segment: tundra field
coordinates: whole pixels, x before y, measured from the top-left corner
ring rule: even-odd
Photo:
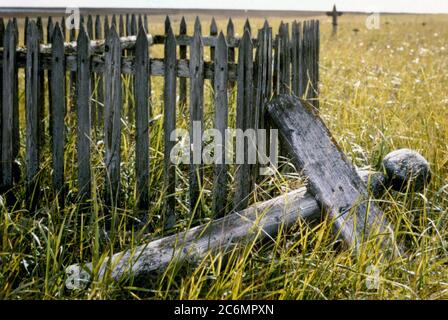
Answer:
[[[103,144],[97,144],[92,155],[94,192],[91,212],[82,214],[76,202],[76,114],[67,112],[68,138],[66,146],[66,181],[69,193],[66,205],[62,208],[45,189],[42,194],[40,209],[32,214],[24,209],[25,188],[21,184],[15,189],[19,200],[13,209],[7,209],[0,195],[0,299],[448,299],[448,17],[440,15],[381,15],[379,29],[370,30],[365,27],[366,15],[342,15],[337,36],[331,38],[331,20],[325,16],[313,17],[321,20],[320,103],[322,117],[342,149],[358,167],[369,167],[381,170],[381,160],[388,152],[400,148],[410,148],[419,152],[431,163],[432,181],[422,193],[387,193],[377,202],[395,226],[398,238],[406,243],[407,255],[400,258],[386,258],[379,249],[354,255],[351,251],[335,246],[335,237],[327,220],[310,225],[298,220],[294,230],[280,232],[277,237],[264,242],[245,242],[221,252],[211,253],[197,264],[171,265],[165,273],[137,282],[93,281],[88,289],[70,290],[65,287],[67,265],[80,262],[93,262],[95,267],[112,254],[211,220],[211,179],[205,179],[203,187],[204,206],[200,217],[190,217],[188,207],[188,167],[177,167],[179,179],[176,189],[178,221],[172,229],[164,230],[161,215],[165,195],[161,192],[163,183],[163,77],[152,77],[151,152],[151,221],[143,227],[131,223],[134,194],[123,194],[124,207],[112,212],[117,222],[106,235],[100,192],[104,184]],[[262,201],[307,184],[292,168],[263,179],[256,187],[250,202]],[[122,152],[122,183],[125,190],[133,190],[135,146],[133,136],[134,126],[127,121],[123,111]],[[213,105],[211,86],[207,79],[205,94],[205,124],[211,128]],[[163,35],[163,17],[149,16],[150,33]],[[188,106],[178,109],[178,127],[188,128]],[[236,91],[232,93],[229,123],[234,124]],[[264,20],[260,18],[250,18],[252,30],[261,28]],[[245,18],[234,18],[236,33],[241,34]],[[51,165],[50,149],[43,151],[43,167]],[[211,17],[201,16],[203,34],[207,33]],[[163,46],[151,47],[152,56],[163,57]],[[218,30],[226,30],[227,18],[217,17]],[[51,175],[41,175],[41,187],[51,183]],[[194,17],[187,16],[188,32],[193,30]],[[19,98],[22,122],[25,98],[23,93]],[[281,19],[273,18],[268,21],[277,30]],[[180,17],[173,16],[174,31],[178,31]],[[21,70],[19,84],[23,90],[24,76]],[[24,160],[24,148],[21,148],[20,161]],[[20,144],[25,144],[23,131]],[[282,167],[292,165],[280,161]],[[205,49],[206,61],[210,50]],[[289,16],[284,22],[293,22]],[[123,99],[130,98],[126,91]]]

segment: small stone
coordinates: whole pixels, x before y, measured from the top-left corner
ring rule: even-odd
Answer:
[[[417,192],[423,190],[424,186],[429,183],[431,176],[430,168],[429,164],[424,157],[417,152],[409,149],[399,149],[387,154],[383,161],[383,165],[385,169],[389,186],[390,184],[395,191],[405,191],[408,187],[408,183],[412,190]]]

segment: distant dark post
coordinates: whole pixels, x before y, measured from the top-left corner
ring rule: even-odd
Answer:
[[[329,12],[327,12],[327,16],[331,16],[332,18],[333,31],[332,33],[334,36],[337,32],[337,28],[338,22],[337,24],[338,17],[342,15],[343,14],[342,12],[338,12],[336,8],[336,5],[334,5],[333,8],[333,10]]]

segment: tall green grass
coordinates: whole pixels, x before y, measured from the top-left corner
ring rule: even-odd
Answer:
[[[338,246],[329,220],[310,224],[299,220],[293,230],[280,232],[277,236],[262,243],[251,241],[232,246],[225,252],[210,253],[196,264],[171,265],[166,272],[140,282],[94,281],[86,290],[66,290],[65,285],[65,268],[72,263],[92,261],[96,267],[111,254],[134,247],[158,237],[209,221],[214,216],[211,210],[212,168],[207,166],[202,195],[204,199],[201,216],[190,216],[188,200],[188,168],[179,166],[176,192],[178,220],[172,229],[163,229],[163,82],[162,78],[154,78],[152,83],[151,146],[151,209],[143,216],[135,214],[134,145],[134,126],[126,120],[127,111],[123,111],[122,134],[122,186],[124,191],[122,206],[111,213],[115,220],[110,231],[105,231],[108,223],[103,204],[104,175],[103,150],[101,131],[96,132],[92,158],[93,196],[89,213],[78,209],[76,178],[76,115],[67,113],[66,178],[68,193],[66,205],[62,208],[51,190],[51,165],[50,150],[43,150],[40,183],[43,188],[40,209],[32,213],[24,209],[24,184],[19,184],[14,191],[19,200],[13,208],[5,208],[4,198],[0,198],[0,299],[62,299],[71,298],[94,299],[141,299],[146,298],[169,299],[397,299],[440,299],[448,297],[447,265],[448,145],[447,44],[448,24],[444,16],[382,16],[380,30],[369,30],[364,27],[365,16],[342,16],[338,38],[330,38],[330,20],[322,18],[321,71],[321,114],[342,148],[357,166],[378,167],[386,154],[396,148],[407,147],[421,152],[430,162],[433,173],[432,183],[423,192],[389,193],[377,201],[395,226],[399,239],[405,242],[408,249],[406,257],[389,259],[376,247],[363,250],[357,255]],[[261,201],[301,186],[305,183],[294,170],[287,170],[260,181],[251,197],[251,202]],[[213,112],[210,84],[206,81],[205,104],[205,121],[207,128],[212,126]],[[178,127],[188,128],[188,106],[178,108]],[[154,19],[149,31],[160,34],[163,30],[163,22]],[[235,91],[231,96],[230,123],[235,121]],[[377,286],[370,287],[372,269],[377,271]],[[152,56],[163,56],[163,47],[152,47]],[[260,19],[252,19],[252,29],[260,28],[264,22]],[[234,19],[238,33],[242,30],[244,19]],[[226,19],[218,19],[218,28],[225,29]],[[132,98],[125,89],[124,106]],[[24,163],[24,139],[19,160]],[[271,20],[275,30],[281,20]],[[22,112],[25,98],[22,94],[20,104]],[[175,29],[180,19],[174,16]],[[356,27],[360,32],[351,32]]]

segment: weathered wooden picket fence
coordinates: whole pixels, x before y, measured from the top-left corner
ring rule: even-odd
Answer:
[[[24,44],[19,44],[19,31],[16,19],[10,19],[6,24],[0,19],[0,75],[0,143],[1,165],[0,184],[2,192],[8,192],[23,179],[27,192],[27,205],[34,209],[38,203],[40,186],[37,177],[42,169],[40,151],[44,143],[43,130],[50,129],[52,157],[51,161],[52,187],[62,200],[66,192],[64,174],[64,151],[66,139],[66,109],[73,110],[77,116],[77,167],[79,200],[89,200],[92,189],[91,150],[96,141],[91,129],[101,130],[104,138],[106,177],[105,197],[107,205],[117,206],[120,192],[120,151],[123,111],[128,108],[127,121],[135,122],[135,171],[138,209],[146,210],[150,204],[149,173],[151,157],[149,151],[149,117],[151,105],[151,77],[164,76],[164,190],[167,194],[165,206],[168,217],[174,216],[176,176],[175,165],[170,162],[169,155],[176,142],[170,141],[170,133],[175,129],[178,105],[190,105],[190,123],[203,120],[204,98],[204,80],[210,80],[214,91],[214,127],[222,133],[228,126],[228,89],[237,84],[237,112],[236,127],[242,129],[265,127],[264,104],[275,93],[290,93],[306,98],[318,108],[319,58],[319,21],[292,22],[291,34],[288,23],[282,23],[275,38],[267,20],[261,30],[253,32],[247,20],[242,37],[236,37],[232,19],[228,23],[226,35],[219,31],[213,19],[210,28],[210,36],[202,35],[200,19],[195,20],[193,36],[187,35],[187,26],[183,18],[176,36],[169,19],[165,20],[165,35],[152,35],[148,33],[148,22],[146,16],[125,15],[113,16],[110,25],[108,18],[89,17],[81,19],[80,30],[66,30],[64,17],[60,23],[49,17],[45,40],[42,19],[35,21],[26,18]],[[254,184],[254,175],[250,165],[240,165],[235,178],[236,189],[233,208],[245,209]],[[214,166],[213,211],[219,215],[224,214],[228,184],[226,164]],[[19,84],[19,68],[24,68],[25,76],[25,160],[19,159],[20,139],[19,117],[22,111],[18,103],[22,88]],[[203,176],[202,165],[190,165],[189,185],[191,211],[196,207]],[[130,90],[133,96],[128,107],[124,106],[122,94],[123,74],[133,80]],[[153,45],[164,45],[164,59],[151,57],[149,48]],[[203,143],[192,133],[190,124],[190,141],[193,145]],[[204,47],[210,47],[210,61],[204,61]],[[49,115],[47,125],[43,121],[45,114]],[[187,84],[189,78],[189,95]]]

